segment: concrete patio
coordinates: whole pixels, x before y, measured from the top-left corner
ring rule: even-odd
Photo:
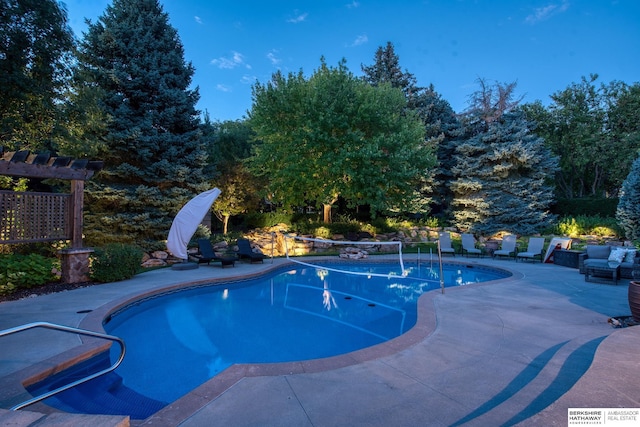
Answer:
[[[484,264],[513,271],[513,276],[503,280],[427,293],[420,298],[418,323],[412,330],[390,342],[338,357],[295,363],[233,366],[148,419],[130,421],[130,425],[177,426],[359,426],[456,426],[519,425],[534,426],[566,426],[568,408],[640,407],[640,327],[615,329],[607,322],[610,317],[629,315],[627,296],[628,281],[621,280],[617,286],[586,282],[576,269],[548,264],[454,257],[444,261]],[[278,259],[260,264],[236,263],[236,267],[202,266],[196,270],[180,271],[165,269],[144,273],[130,280],[12,302],[0,303],[0,330],[39,320],[100,331],[101,319],[111,310],[137,295],[184,284],[257,274],[288,261]],[[16,402],[14,394],[26,377],[37,375],[35,363],[58,364],[80,344],[78,336],[43,330],[36,330],[0,338],[0,408],[7,408]],[[95,418],[91,425],[127,425],[127,418]],[[42,426],[48,421],[40,414],[52,412],[47,406],[35,404],[23,416],[36,413]],[[0,425],[33,425],[15,423],[16,413],[0,413]],[[88,425],[86,416],[77,425]]]

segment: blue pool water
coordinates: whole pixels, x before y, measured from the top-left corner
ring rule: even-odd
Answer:
[[[343,264],[327,264],[323,269],[301,266],[283,268],[258,278],[208,286],[201,286],[144,299],[128,306],[111,315],[104,324],[106,332],[124,339],[127,346],[126,357],[111,379],[107,378],[101,381],[116,381],[119,388],[148,399],[149,413],[132,414],[132,418],[149,416],[164,404],[172,402],[233,364],[281,362],[320,358],[338,355],[375,345],[396,337],[412,328],[416,321],[417,300],[423,293],[440,287],[436,265],[422,264],[406,264],[407,276],[403,278],[398,264],[360,263],[348,269],[362,275],[347,274],[333,270],[346,268]],[[449,264],[444,267],[445,286],[456,286],[502,278],[510,274],[503,271],[481,267]],[[52,404],[69,411],[72,404],[59,395]],[[113,349],[112,360],[116,359],[119,349]],[[110,388],[107,384],[95,389]]]

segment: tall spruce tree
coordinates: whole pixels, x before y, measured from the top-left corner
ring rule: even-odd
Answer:
[[[126,241],[146,244],[166,239],[173,218],[182,205],[197,193],[207,188],[202,170],[207,155],[200,138],[199,119],[195,106],[199,96],[197,90],[189,89],[194,70],[190,63],[185,63],[183,47],[176,31],[169,23],[168,17],[157,0],[114,0],[97,22],[90,24],[80,47],[78,74],[88,87],[100,87],[99,104],[109,120],[103,136],[106,149],[102,154],[105,164],[104,170],[87,186],[86,242],[93,245],[113,241]]]
[[[375,61],[373,65],[369,66],[361,65],[361,68],[364,74],[363,79],[368,83],[374,86],[381,85],[387,83],[396,88],[401,89],[409,101],[417,91],[416,80],[414,76],[406,70],[403,72],[399,64],[399,57],[395,52],[394,45],[390,42],[384,47],[378,47],[375,54]]]
[[[450,184],[454,197],[453,204],[455,225],[462,230],[484,235],[491,235],[502,230],[523,235],[534,234],[551,225],[554,218],[549,212],[549,207],[553,201],[553,187],[548,183],[558,169],[558,161],[544,145],[544,140],[531,132],[531,125],[527,121],[523,112],[515,109],[518,103],[511,100],[515,85],[498,85],[492,87],[482,84],[480,93],[475,94],[459,139],[456,145],[455,166],[452,171],[456,179]]]
[[[633,163],[630,171],[621,188],[619,201],[616,213],[616,218],[620,226],[624,231],[626,238],[635,242],[640,242],[640,157],[637,157]]]

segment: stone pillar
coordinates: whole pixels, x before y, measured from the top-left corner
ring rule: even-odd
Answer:
[[[80,283],[90,281],[89,256],[95,251],[90,248],[72,248],[58,251],[61,256],[61,263],[62,283]]]

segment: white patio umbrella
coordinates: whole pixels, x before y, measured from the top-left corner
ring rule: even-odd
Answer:
[[[175,257],[186,261],[188,260],[187,245],[213,203],[221,192],[218,188],[214,188],[198,195],[185,204],[174,219],[168,235],[167,244],[167,248]]]

